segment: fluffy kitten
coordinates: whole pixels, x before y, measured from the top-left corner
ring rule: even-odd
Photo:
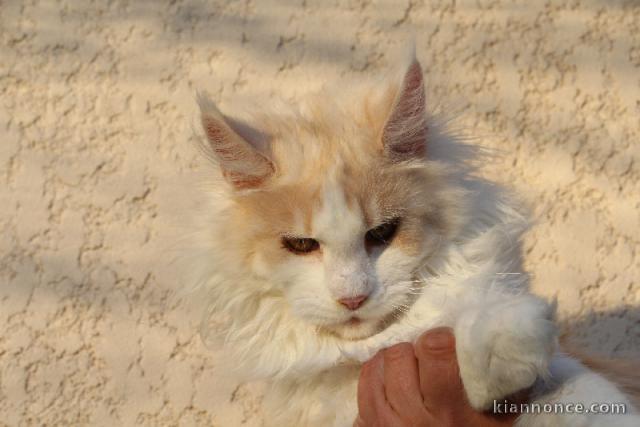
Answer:
[[[439,122],[427,110],[422,68],[413,56],[396,77],[343,95],[325,93],[275,110],[261,104],[243,119],[223,115],[208,98],[200,96],[201,117],[206,143],[203,150],[212,161],[215,177],[209,185],[208,208],[200,230],[201,248],[194,270],[195,278],[212,296],[210,317],[223,332],[225,352],[236,369],[251,379],[268,379],[272,385],[265,399],[269,426],[351,426],[356,414],[356,388],[360,365],[379,350],[402,341],[412,341],[424,330],[443,325],[454,327],[461,375],[470,402],[476,409],[490,408],[495,400],[532,385],[534,402],[623,402],[633,412],[630,402],[614,385],[575,360],[558,352],[552,307],[528,292],[528,277],[521,267],[520,240],[528,222],[501,189],[474,176],[470,165],[474,151],[445,134]],[[634,416],[564,415],[522,415],[518,422],[523,426],[640,425]]]

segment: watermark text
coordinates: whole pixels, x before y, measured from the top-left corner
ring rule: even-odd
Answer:
[[[588,404],[576,402],[540,403],[514,403],[506,400],[502,401],[494,400],[493,407],[494,414],[614,414],[626,414],[627,408],[626,403],[614,403],[610,402],[604,403],[588,403]]]

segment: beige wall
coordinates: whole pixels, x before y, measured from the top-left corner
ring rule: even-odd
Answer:
[[[501,151],[502,157],[485,166],[486,175],[510,184],[534,207],[539,222],[526,241],[528,263],[538,293],[558,297],[561,315],[584,344],[605,353],[631,354],[640,350],[640,3],[636,1],[455,1],[301,1],[135,1],[30,1],[0,0],[0,425],[234,425],[258,423],[259,387],[240,387],[213,374],[216,356],[199,342],[193,312],[169,304],[168,293],[181,285],[172,275],[162,242],[182,193],[180,183],[192,172],[194,154],[188,147],[195,112],[194,89],[207,87],[218,99],[269,92],[296,95],[342,75],[366,76],[389,67],[393,52],[413,33],[432,89],[431,102],[441,102],[458,116],[456,125],[483,145]]]

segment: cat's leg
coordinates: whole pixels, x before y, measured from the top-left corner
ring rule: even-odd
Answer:
[[[640,426],[640,415],[637,408],[634,408],[628,398],[613,384],[598,374],[588,369],[576,360],[561,354],[555,354],[549,366],[549,378],[545,380],[539,380],[533,388],[530,401],[526,407],[520,408],[526,411],[518,419],[516,426],[521,427],[635,427]]]
[[[491,407],[495,401],[532,385],[538,377],[546,374],[549,361],[556,348],[556,328],[553,321],[554,308],[534,295],[522,295],[505,297],[490,303],[485,302],[463,312],[455,326],[456,348],[460,372],[469,401],[474,408],[483,410]]]

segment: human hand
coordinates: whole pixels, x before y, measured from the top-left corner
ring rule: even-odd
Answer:
[[[488,413],[479,412],[472,408],[466,398],[463,385],[460,378],[455,349],[455,338],[449,328],[438,328],[427,332],[418,339],[415,347],[408,343],[402,343],[381,351],[369,361],[363,365],[358,386],[358,401],[359,415],[355,422],[354,427],[498,427],[513,426],[516,416],[498,416]]]

